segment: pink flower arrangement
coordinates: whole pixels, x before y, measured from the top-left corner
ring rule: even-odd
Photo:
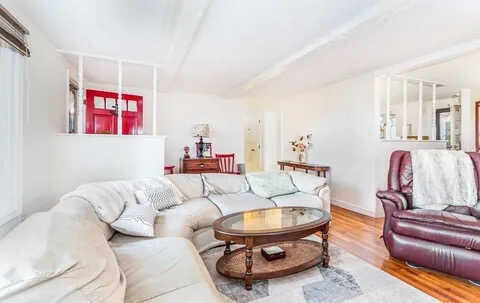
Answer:
[[[296,152],[294,151],[304,152],[311,147],[312,143],[311,142],[312,133],[303,136],[300,136],[298,140],[294,140],[289,142],[290,143],[292,147],[292,151]]]

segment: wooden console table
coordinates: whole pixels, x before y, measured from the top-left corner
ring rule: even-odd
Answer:
[[[315,164],[298,162],[292,161],[277,161],[278,165],[279,165],[281,170],[284,170],[285,166],[294,168],[293,169],[293,170],[300,169],[305,169],[306,173],[310,172],[308,171],[313,171],[317,172],[317,175],[326,178],[326,173],[329,171],[330,167],[328,166],[324,166]]]

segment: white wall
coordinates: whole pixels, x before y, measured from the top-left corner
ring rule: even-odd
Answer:
[[[52,164],[51,170],[55,172],[52,176],[52,185],[54,185],[56,198],[75,189],[79,184],[102,181],[132,179],[153,176],[163,175],[165,140],[164,136],[128,136],[94,135],[59,134],[55,136],[56,149],[55,160]]]
[[[191,129],[194,124],[203,123],[208,123],[210,127],[210,138],[203,140],[207,142],[212,142],[213,153],[236,153],[236,163],[244,163],[244,130],[243,126],[244,112],[244,108],[242,100],[236,99],[227,99],[211,95],[206,95],[179,93],[172,93],[159,95],[157,109],[157,133],[167,136],[166,144],[165,165],[175,165],[178,170],[179,160],[184,154],[183,147],[189,145],[191,150],[190,155],[195,157],[195,143],[199,139],[191,137]]]
[[[46,209],[55,204],[55,187],[52,181],[54,173],[51,169],[55,154],[55,146],[54,142],[56,133],[64,131],[65,95],[65,73],[66,63],[63,57],[56,52],[56,48],[31,20],[26,17],[17,7],[17,1],[8,0],[1,3],[29,29],[30,33],[28,37],[31,51],[31,56],[27,61],[28,94],[29,98],[25,106],[24,126],[23,201],[23,214],[29,214],[33,212]]]
[[[262,147],[263,155],[263,170],[268,171],[272,171],[279,170],[278,166],[277,161],[282,158],[282,146],[283,136],[282,132],[283,114],[278,112],[265,112],[263,120],[263,149]]]
[[[318,89],[291,96],[279,97],[259,97],[247,99],[250,108],[257,106],[259,112],[266,111],[275,111],[282,112],[284,116],[284,139],[282,145],[285,158],[292,160],[297,159],[297,154],[292,151],[288,141],[312,131],[313,148],[308,152],[308,161],[324,164],[331,167],[330,177],[333,203],[374,217],[376,211],[375,194],[375,162],[376,156],[374,134],[375,136],[374,74],[366,74],[359,77],[353,78]]]
[[[384,215],[381,206],[375,196],[377,190],[386,189],[390,154],[395,150],[402,150],[445,148],[445,142],[418,142],[384,141],[379,139],[378,119],[381,109],[376,92],[374,73],[369,73],[313,90],[290,96],[278,97],[254,97],[247,99],[247,107],[252,113],[256,107],[258,112],[276,111],[284,114],[284,138],[282,144],[285,159],[297,160],[297,153],[292,151],[288,141],[312,131],[313,148],[308,152],[308,162],[323,164],[331,167],[330,175],[331,195],[333,204],[367,215],[376,217]]]

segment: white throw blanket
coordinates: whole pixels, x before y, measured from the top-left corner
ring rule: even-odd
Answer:
[[[474,170],[473,164],[469,155],[462,151],[432,150],[417,150],[411,152],[413,179],[413,206],[418,208],[439,209],[443,209],[450,205],[474,206],[477,202],[477,189],[475,181]]]

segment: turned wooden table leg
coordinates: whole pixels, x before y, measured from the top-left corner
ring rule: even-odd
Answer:
[[[245,280],[245,287],[248,291],[252,289],[253,277],[252,271],[253,261],[253,239],[247,239],[246,244],[246,248],[245,252],[246,258],[245,263],[246,267]]]
[[[322,257],[322,265],[324,268],[328,268],[329,266],[329,259],[330,259],[328,251],[328,239],[329,223],[328,223],[324,225],[322,231],[322,250],[323,248]]]
[[[230,244],[231,246],[231,241],[226,241],[225,244],[226,244],[224,252],[224,256],[226,256],[230,254],[231,253]]]

